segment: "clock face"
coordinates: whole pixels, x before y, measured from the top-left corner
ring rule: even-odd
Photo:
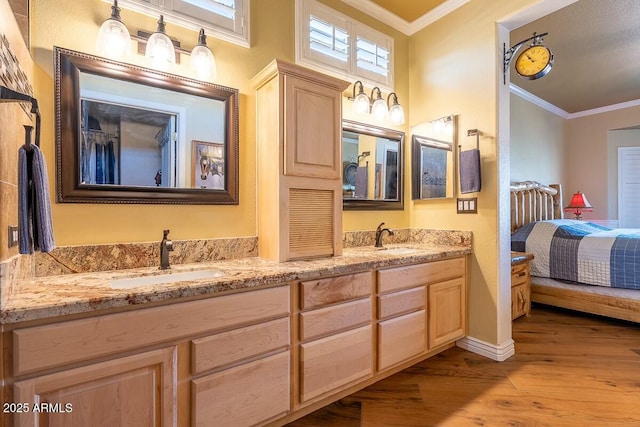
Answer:
[[[545,76],[550,70],[553,63],[553,55],[549,49],[544,46],[538,45],[527,47],[517,58],[515,66],[517,73],[523,77],[533,80]]]

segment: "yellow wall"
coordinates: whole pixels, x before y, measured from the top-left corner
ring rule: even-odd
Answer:
[[[250,79],[274,58],[295,62],[294,27],[294,2],[289,0],[252,0],[251,5],[251,50],[209,37],[208,44],[216,56],[219,84],[239,88],[240,94],[240,204],[235,206],[110,205],[106,204],[54,204],[53,209],[55,236],[57,245],[69,245],[147,241],[158,240],[162,229],[170,228],[174,239],[252,236],[257,234],[256,225],[255,98]],[[51,173],[50,186],[54,190],[54,148],[52,47],[57,46],[95,54],[95,40],[100,24],[110,15],[110,5],[100,0],[88,0],[80,3],[51,0],[37,0],[31,5],[32,23],[32,49],[37,65],[36,91],[43,107],[43,147]],[[407,37],[336,0],[326,0],[326,4],[394,37],[396,52],[396,90],[401,102],[408,102]],[[407,209],[403,211],[380,214],[376,212],[345,212],[344,217],[344,230],[374,228],[381,219],[393,227],[406,227],[409,223]],[[152,30],[156,27],[155,19],[123,9],[122,18],[132,33],[140,29]],[[179,40],[187,50],[194,45],[197,38],[196,32],[172,25],[167,22],[167,34]],[[190,72],[182,65],[175,73],[189,76]],[[135,56],[130,61],[144,66],[142,56]],[[350,110],[350,102],[345,99],[345,111]]]
[[[498,210],[497,103],[497,92],[502,84],[502,73],[500,67],[502,52],[497,50],[498,40],[496,22],[533,2],[525,0],[514,1],[473,0],[412,36],[410,40],[410,87],[411,125],[451,114],[458,117],[458,143],[465,149],[475,147],[475,137],[467,137],[467,129],[479,129],[483,135],[479,140],[482,160],[482,192],[467,196],[478,196],[478,215],[457,215],[455,200],[420,201],[412,202],[411,226],[441,229],[473,230],[473,254],[470,258],[469,315],[469,335],[479,340],[496,344],[503,339],[498,332],[499,312],[499,292],[498,261],[499,250]]]

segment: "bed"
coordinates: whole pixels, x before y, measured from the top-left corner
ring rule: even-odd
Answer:
[[[512,250],[531,252],[535,257],[531,262],[531,301],[619,319],[640,323],[640,279],[636,278],[640,270],[640,230],[618,230],[578,221],[564,219],[561,205],[562,190],[559,184],[545,185],[532,181],[511,183],[511,216]]]

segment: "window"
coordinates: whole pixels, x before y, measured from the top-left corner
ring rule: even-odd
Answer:
[[[155,17],[163,14],[169,28],[167,32],[171,34],[170,25],[178,25],[198,31],[200,28],[204,28],[207,34],[249,48],[249,0],[119,0],[119,6]]]
[[[389,90],[393,90],[393,39],[388,36],[313,0],[296,0],[296,62],[348,80],[361,80],[371,85],[377,85]]]

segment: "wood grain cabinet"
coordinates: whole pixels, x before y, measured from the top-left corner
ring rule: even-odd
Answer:
[[[31,409],[37,402],[62,412],[37,414],[32,411],[5,418],[5,424],[22,427],[41,426],[133,426],[220,425],[249,426],[265,423],[287,414],[290,409],[290,287],[288,285],[151,308],[17,329],[10,332],[9,349],[13,363],[5,382],[11,391],[8,401],[27,403]]]
[[[275,60],[254,78],[253,83],[256,88],[257,110],[258,180],[258,226],[259,250],[261,257],[281,261],[299,258],[338,255],[342,254],[342,153],[342,92],[349,86],[347,82],[280,60]]]
[[[299,345],[299,403],[304,404],[315,399],[335,392],[373,375],[372,299],[372,272],[365,272],[329,278],[300,282],[298,289],[300,297],[300,311],[298,315]]]
[[[529,316],[531,311],[531,298],[530,267],[529,263],[533,256],[533,254],[513,252],[512,255],[511,278],[511,306],[512,320],[524,315]]]
[[[378,336],[378,369],[383,370],[420,356],[435,348],[452,342],[464,336],[466,331],[466,310],[465,257],[456,258],[382,270],[377,272]]]

